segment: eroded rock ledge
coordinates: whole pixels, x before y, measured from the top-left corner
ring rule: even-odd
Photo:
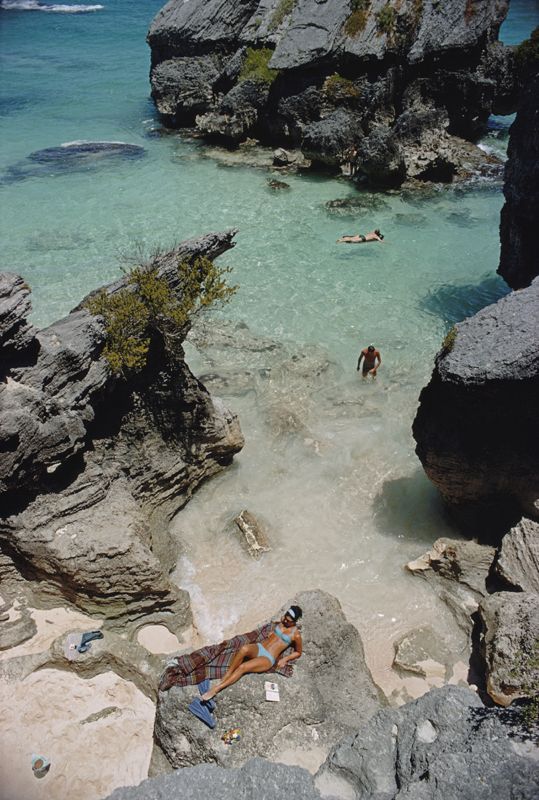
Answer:
[[[408,0],[393,4],[382,0],[354,3],[349,0],[247,0],[239,4],[233,0],[170,0],[154,19],[147,37],[152,52],[151,93],[166,124],[175,127],[196,126],[204,136],[217,136],[236,144],[252,136],[274,144],[299,147],[310,160],[336,166],[351,158],[346,154],[355,149],[358,171],[377,184],[398,184],[407,178],[447,181],[475,173],[491,174],[498,163],[471,144],[483,133],[490,112],[505,114],[515,110],[516,96],[512,50],[497,42],[498,30],[508,10],[507,0],[454,0],[450,3]]]
[[[539,406],[539,278],[528,288],[509,295],[456,326],[452,340],[438,353],[431,381],[421,392],[419,408],[413,426],[413,433],[417,443],[416,451],[428,476],[439,489],[446,501],[466,520],[472,513],[474,521],[505,530],[523,515],[536,517],[535,501],[539,495],[539,421],[536,410]]]
[[[5,580],[20,583],[22,575],[41,602],[61,596],[91,614],[106,616],[110,624],[129,620],[161,621],[178,633],[190,623],[189,595],[170,584],[167,573],[174,560],[168,537],[168,521],[202,481],[223,468],[244,443],[237,418],[190,373],[180,348],[172,355],[159,337],[152,341],[148,366],[137,376],[125,380],[114,376],[102,354],[105,336],[102,321],[82,306],[46,329],[37,332],[25,321],[29,309],[28,288],[18,276],[6,273],[0,277],[0,339],[3,370],[0,379],[0,547],[0,573]],[[177,261],[204,255],[214,258],[233,247],[234,230],[189,240],[158,259],[159,273],[176,289]],[[119,291],[122,280],[106,288],[108,292]]]

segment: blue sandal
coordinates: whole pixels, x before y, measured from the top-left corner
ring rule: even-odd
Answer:
[[[188,709],[191,713],[207,725],[211,729],[215,728],[216,723],[215,719],[208,709],[207,705],[202,702],[200,698],[197,697],[189,704]]]

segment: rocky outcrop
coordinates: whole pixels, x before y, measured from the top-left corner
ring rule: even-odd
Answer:
[[[539,595],[532,593],[499,592],[484,599],[480,606],[480,615],[483,628],[482,645],[482,653],[486,667],[487,687],[488,694],[498,704],[506,706],[519,698],[539,698]]]
[[[529,592],[534,592],[539,595],[539,524],[529,519],[524,518],[504,536],[495,569],[496,574],[503,582],[507,586],[518,591]]]
[[[297,800],[320,800],[321,795],[315,788],[312,775],[306,770],[299,767],[270,762],[263,758],[253,758],[239,769],[227,768],[213,764],[206,764],[174,771],[172,774],[145,781],[137,787],[129,787],[117,789],[109,796],[108,800],[187,800],[208,800],[213,797],[222,800],[253,800],[256,796],[262,800],[282,800],[283,793]]]
[[[499,713],[486,710],[477,696],[467,689],[448,686],[432,690],[421,698],[398,709],[383,710],[351,736],[337,745],[316,777],[316,786],[327,796],[354,797],[360,800],[488,800],[494,795],[501,800],[511,800],[516,794],[524,800],[533,800],[539,790],[539,778],[532,748],[528,749],[515,738],[513,726],[504,721]]]
[[[500,226],[501,253],[498,271],[513,290],[528,286],[539,273],[539,260],[537,256],[536,228],[539,217],[539,61],[536,53],[534,62],[527,71],[520,103],[515,121],[511,127],[508,150],[508,159],[505,170],[504,192],[506,201],[501,213]],[[536,51],[539,37],[536,31],[535,45]]]
[[[0,273],[0,352],[2,356],[2,362],[0,368],[0,380],[13,357],[20,358],[31,350],[35,342],[35,331],[33,327],[27,320],[31,306],[29,297],[30,289],[20,276],[10,273]]]
[[[339,0],[330,3],[317,0],[248,0],[242,3],[224,0],[170,0],[154,19],[147,36],[152,52],[151,93],[166,124],[181,127],[195,124],[203,134],[238,142],[252,135],[266,141],[299,147],[314,161],[336,166],[349,160],[347,152],[355,150],[358,172],[378,183],[395,184],[414,174],[422,179],[450,181],[491,167],[483,152],[461,140],[475,141],[484,130],[489,114],[514,111],[515,93],[513,53],[497,41],[498,29],[507,11],[507,1],[461,0],[448,4],[404,0],[397,5],[381,0],[357,3]]]
[[[110,796],[110,800],[204,800],[208,797],[245,800],[258,797],[268,800],[280,800],[285,793],[301,800],[320,800],[324,798],[354,798],[358,800],[478,800],[512,800],[516,795],[522,800],[535,800],[539,791],[536,748],[523,740],[512,716],[484,708],[478,697],[470,690],[449,686],[433,690],[421,698],[398,709],[383,709],[335,746],[314,779],[303,769],[257,758],[247,762],[239,769],[227,769],[211,764],[177,770],[173,774],[146,781],[137,787],[118,789]]]
[[[440,599],[447,604],[454,614],[459,624],[464,631],[471,635],[473,626],[472,615],[477,611],[480,602],[487,593],[487,580],[495,555],[494,548],[471,541],[455,540],[442,538],[435,542],[432,549],[418,559],[407,564],[407,570],[426,579]]]
[[[174,768],[185,767],[208,761],[223,766],[238,766],[255,756],[261,755],[278,761],[288,752],[301,750],[305,761],[310,754],[320,762],[333,744],[345,733],[354,729],[358,719],[368,719],[377,711],[383,701],[366,665],[361,640],[356,629],[348,623],[337,600],[321,591],[300,593],[295,599],[305,612],[302,621],[303,655],[294,667],[294,675],[288,678],[272,675],[271,679],[278,682],[281,702],[265,702],[264,685],[267,675],[247,675],[216,697],[216,730],[208,731],[188,710],[188,704],[198,693],[196,687],[175,687],[159,694],[155,731],[156,740]],[[223,747],[220,737],[225,729],[241,727],[242,737],[239,746]]]
[[[8,565],[14,565],[43,600],[47,594],[59,595],[87,611],[106,616],[111,624],[151,616],[179,631],[190,622],[189,596],[172,585],[167,575],[174,558],[168,538],[168,519],[186,502],[199,483],[228,464],[243,442],[237,419],[192,376],[177,345],[173,353],[157,335],[151,343],[148,365],[142,372],[126,377],[114,375],[102,354],[105,338],[103,323],[82,305],[62,320],[39,332],[27,328],[23,317],[17,325],[9,308],[17,298],[21,315],[28,311],[24,287],[8,274],[2,285],[10,285],[7,311],[0,319],[7,320],[5,342],[11,354],[18,352],[12,342],[28,343],[34,356],[13,357],[0,385],[0,539],[3,573],[12,575]],[[178,290],[177,262],[204,254],[212,259],[233,246],[234,230],[185,242],[174,251],[160,256],[153,262],[173,290]],[[126,284],[123,278],[105,289],[111,294],[118,291]]]
[[[490,526],[491,533],[504,532],[523,515],[535,515],[534,503],[539,494],[539,452],[535,444],[539,439],[539,421],[535,410],[539,405],[539,317],[537,310],[539,299],[539,278],[529,288],[509,295],[456,326],[438,354],[430,383],[421,391],[419,408],[413,426],[413,433],[417,443],[416,451],[428,476],[439,489],[443,497],[461,517],[478,525],[473,531],[478,533]]]

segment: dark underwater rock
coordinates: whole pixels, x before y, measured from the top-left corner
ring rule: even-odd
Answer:
[[[539,402],[539,278],[529,288],[512,293],[455,326],[453,333],[437,356],[431,382],[421,391],[419,408],[413,426],[417,453],[427,474],[453,509],[466,518],[469,512],[483,528],[489,519],[495,528],[503,532],[523,515],[531,514],[534,502],[539,495],[539,419],[536,411]]]
[[[138,160],[146,155],[145,149],[138,145],[119,142],[73,142],[54,147],[47,148],[33,152],[27,158],[8,168],[2,177],[2,181],[10,183],[35,177],[48,177],[73,171],[84,171],[114,164],[124,160]]]

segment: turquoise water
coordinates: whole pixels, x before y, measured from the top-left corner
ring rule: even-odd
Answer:
[[[326,201],[355,195],[346,181],[304,175],[287,177],[289,190],[273,192],[268,186],[270,153],[255,153],[258,166],[232,165],[230,155],[175,134],[162,136],[149,96],[149,52],[143,39],[161,0],[104,0],[102,9],[86,13],[43,12],[31,0],[18,4],[35,10],[13,10],[16,3],[3,3],[0,18],[2,86],[0,92],[0,180],[2,268],[21,273],[33,288],[34,322],[43,326],[69,311],[87,291],[118,276],[123,259],[140,247],[149,250],[213,230],[238,227],[237,247],[221,261],[234,267],[233,280],[241,286],[225,315],[246,322],[254,333],[275,338],[300,351],[307,345],[323,346],[334,366],[331,381],[305,381],[305,397],[284,376],[277,390],[310,431],[302,438],[277,436],[268,424],[267,390],[224,398],[240,415],[247,443],[234,468],[202,489],[178,518],[177,527],[185,552],[175,577],[193,593],[196,624],[209,637],[268,612],[298,589],[319,586],[337,594],[364,637],[372,664],[386,670],[391,641],[415,622],[433,616],[440,625],[444,613],[421,585],[403,573],[401,566],[440,535],[452,533],[435,494],[416,462],[410,430],[420,390],[430,376],[434,356],[449,326],[506,293],[505,285],[495,274],[499,255],[498,224],[503,199],[500,187],[482,183],[472,190],[441,191],[423,199],[401,194],[381,195],[383,208],[349,217],[328,213]],[[28,154],[70,141],[121,141],[145,148],[143,158],[111,161],[66,172],[53,165],[28,161]],[[222,536],[223,523],[245,505],[268,520],[277,544],[260,567],[240,557],[236,541]],[[525,39],[538,20],[537,2],[514,2],[501,34],[509,44]],[[359,382],[354,368],[359,349],[373,340],[384,358],[376,384]],[[358,247],[334,244],[342,233],[370,230],[377,225],[387,235],[384,244]],[[504,152],[510,120],[496,117],[484,145]],[[207,365],[198,353],[189,351],[193,370],[203,372]],[[304,442],[317,441],[316,459]],[[447,636],[455,635],[446,619]]]

